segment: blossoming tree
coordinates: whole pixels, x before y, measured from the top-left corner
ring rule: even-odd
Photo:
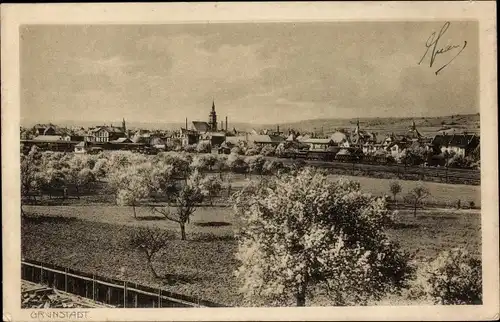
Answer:
[[[409,263],[409,256],[399,250],[397,245],[390,242],[384,232],[386,225],[390,223],[391,217],[384,200],[361,193],[359,183],[348,181],[331,182],[323,173],[307,168],[294,173],[283,175],[250,186],[235,195],[235,216],[241,220],[237,258],[241,263],[235,275],[241,284],[241,291],[248,305],[290,305],[305,306],[307,298],[320,292],[326,293],[334,305],[367,304],[370,299],[378,299],[389,292],[397,291],[405,287],[408,277],[415,271]]]

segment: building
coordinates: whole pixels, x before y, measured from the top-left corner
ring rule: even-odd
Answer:
[[[100,126],[90,131],[90,135],[87,137],[87,141],[101,143],[113,141],[121,138],[125,138],[126,134],[122,127],[116,127],[112,126]]]
[[[325,139],[317,138],[309,138],[311,139],[304,140],[301,142],[308,145],[310,151],[326,151],[331,147],[336,146],[335,142],[330,138]]]
[[[286,139],[281,136],[275,135],[247,135],[246,138],[246,142],[248,143],[252,143],[258,146],[262,146],[267,145],[277,146]]]
[[[354,131],[351,135],[350,140],[351,145],[360,147],[367,143],[370,144],[376,144],[377,139],[375,133],[364,131],[360,129],[359,120],[358,120]]]
[[[208,123],[209,127],[209,131],[216,132],[217,132],[217,117],[215,109],[215,103],[213,100],[212,108],[209,114],[209,121]]]
[[[227,132],[228,121],[227,116],[225,122],[225,131],[224,128],[224,124],[221,120],[221,127],[219,131],[218,127],[217,118],[217,114],[215,108],[215,103],[213,100],[211,110],[208,118],[208,122],[202,121],[192,121],[188,126],[188,120],[186,120],[185,128],[181,128],[178,133],[178,137],[181,141],[182,146],[197,144],[202,140],[210,142],[212,146],[219,146],[225,141]]]
[[[434,147],[434,149],[443,152],[454,153],[461,156],[466,157],[480,145],[480,139],[478,135],[472,134],[462,133],[464,134],[455,134],[449,135],[445,134],[441,135],[436,135],[430,144]]]
[[[36,135],[56,135],[57,133],[57,129],[55,125],[51,124],[45,125],[47,124],[38,124],[34,126],[34,131]]]
[[[83,154],[89,152],[91,148],[91,144],[88,142],[81,142],[77,144],[76,143],[74,150],[75,153],[79,154]]]
[[[409,138],[414,141],[419,141],[423,139],[423,137],[420,133],[416,127],[416,125],[414,121],[412,121],[412,125],[409,131],[408,138]]]

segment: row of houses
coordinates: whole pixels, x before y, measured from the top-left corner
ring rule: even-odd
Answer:
[[[339,130],[327,136],[319,137],[313,133],[307,134],[301,134],[289,128],[288,134],[281,132],[279,127],[262,131],[239,132],[234,128],[228,131],[228,117],[219,126],[214,100],[209,114],[208,121],[191,121],[185,120],[185,126],[176,131],[166,133],[143,130],[132,131],[128,130],[124,118],[121,126],[105,125],[93,127],[86,130],[82,128],[75,129],[69,133],[61,133],[56,126],[52,124],[35,126],[34,131],[36,135],[32,140],[27,140],[23,143],[38,144],[48,144],[66,150],[74,148],[75,152],[82,153],[89,151],[90,147],[106,149],[134,149],[140,147],[153,147],[157,149],[166,149],[167,145],[179,145],[184,147],[205,142],[214,147],[228,149],[243,142],[247,145],[263,146],[268,145],[276,147],[287,142],[294,142],[303,148],[313,151],[327,151],[335,147],[337,151],[341,149],[362,151],[366,155],[375,154],[381,151],[396,156],[409,147],[419,147],[439,153],[449,152],[466,157],[479,146],[479,136],[472,134],[439,134],[431,138],[422,136],[413,122],[407,133],[400,135],[391,134],[384,137],[378,137],[377,133],[361,130],[359,120],[353,130]]]

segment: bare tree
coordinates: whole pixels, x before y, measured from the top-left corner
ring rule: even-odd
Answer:
[[[178,223],[181,230],[181,240],[186,240],[185,225],[189,222],[191,215],[195,212],[197,207],[203,200],[203,191],[202,184],[203,176],[198,171],[194,171],[188,178],[186,182],[175,197],[176,205],[175,211],[170,211],[169,207],[153,207],[151,211],[161,214],[167,219]]]
[[[394,181],[390,183],[390,191],[393,195],[395,203],[396,202],[396,198],[397,194],[399,194],[402,190],[402,188],[398,181]]]
[[[143,252],[146,256],[148,266],[155,278],[158,278],[159,276],[153,265],[153,261],[158,254],[165,248],[168,246],[168,241],[170,238],[168,231],[162,230],[158,228],[145,227],[137,228],[131,232],[129,238],[130,246]]]
[[[410,191],[410,192],[405,198],[405,200],[413,206],[414,213],[414,217],[416,217],[417,213],[417,207],[421,204],[423,200],[429,196],[430,196],[430,194],[429,190],[425,187],[421,185],[419,185]]]

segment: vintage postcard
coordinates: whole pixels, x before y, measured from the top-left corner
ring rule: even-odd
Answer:
[[[245,3],[95,4],[2,5],[2,165],[3,321],[322,320],[498,320],[499,304],[496,29],[495,2],[465,2]]]

